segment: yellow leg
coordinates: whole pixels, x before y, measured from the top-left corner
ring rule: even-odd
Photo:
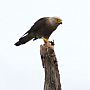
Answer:
[[[50,48],[54,49],[54,45],[51,45],[51,42],[47,40],[49,39],[47,38],[42,38],[44,42],[44,45],[48,47],[52,47]]]
[[[44,43],[47,43],[48,42],[48,38],[43,38]]]

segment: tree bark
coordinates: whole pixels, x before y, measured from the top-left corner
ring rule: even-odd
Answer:
[[[60,76],[58,68],[58,65],[56,57],[54,50],[54,43],[53,45],[49,43],[50,44],[45,43],[45,44],[40,46],[40,53],[43,67],[45,71],[45,79],[44,86],[44,90],[61,90]]]

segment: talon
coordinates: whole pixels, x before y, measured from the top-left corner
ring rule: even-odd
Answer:
[[[54,43],[54,39],[53,41],[49,41],[51,44],[52,45],[54,46],[55,44]]]

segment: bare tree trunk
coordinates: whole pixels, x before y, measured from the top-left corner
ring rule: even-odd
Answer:
[[[45,69],[45,77],[44,90],[61,90],[60,76],[58,68],[58,65],[56,57],[54,50],[54,45],[49,44],[49,47],[46,42],[45,44],[40,46],[40,53],[42,61],[43,68]]]

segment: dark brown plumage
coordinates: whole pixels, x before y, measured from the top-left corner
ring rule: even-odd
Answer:
[[[46,17],[42,18],[35,22],[33,26],[31,27],[29,31],[28,31],[20,38],[18,42],[15,43],[16,47],[17,46],[24,44],[32,39],[35,40],[39,38],[43,38],[43,39],[46,43],[47,41],[54,30],[56,30],[57,27],[61,24],[62,24],[62,20],[60,18],[56,17]]]

